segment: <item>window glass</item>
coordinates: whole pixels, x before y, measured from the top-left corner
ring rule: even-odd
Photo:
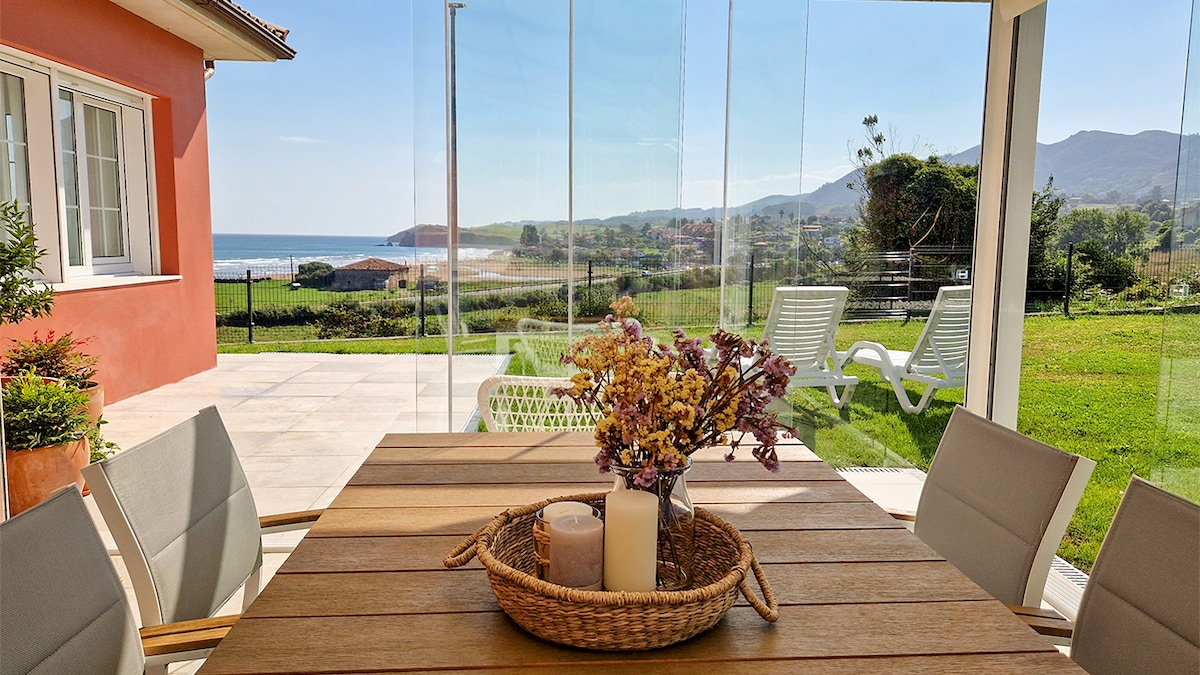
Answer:
[[[74,95],[68,91],[59,91],[58,115],[63,171],[63,183],[69,264],[73,266],[84,265],[78,177],[74,105]]]
[[[0,73],[0,164],[0,201],[17,201],[21,209],[28,209],[29,203],[28,168],[27,145],[24,114],[24,83],[21,78],[5,73]]]
[[[98,258],[119,257],[125,255],[121,213],[119,158],[117,150],[117,114],[112,111],[84,104],[85,137],[87,156],[88,201],[89,205],[92,255]]]

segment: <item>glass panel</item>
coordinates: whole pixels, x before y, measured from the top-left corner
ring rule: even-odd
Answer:
[[[781,312],[771,343],[783,350],[788,337],[799,372],[787,397],[802,440],[828,463],[841,467],[874,466],[901,467],[901,473],[885,475],[915,506],[920,480],[902,472],[908,466],[927,469],[954,405],[963,401],[968,301],[945,317],[933,313],[940,288],[970,283],[990,6],[986,3],[811,0],[806,18],[793,4],[735,6],[730,147],[730,223],[725,318],[732,329],[764,331],[777,287],[845,286],[848,298],[832,340],[842,353],[859,340],[876,344],[853,353],[839,379],[820,327],[812,340],[807,325],[825,317],[817,299],[808,311]],[[807,58],[803,79],[791,81],[782,67],[769,79],[758,65],[790,57],[784,31],[807,20]],[[948,384],[922,403],[927,386],[911,379],[897,392],[870,361],[891,360],[886,350],[903,351],[894,371],[904,374],[924,373]],[[803,171],[789,169],[800,146],[781,108],[803,119]],[[836,396],[844,396],[848,376],[858,380],[849,405],[839,410],[826,386],[834,383]],[[846,473],[870,494],[879,474],[850,472]],[[945,357],[945,365],[932,356],[931,334]],[[800,188],[782,185],[781,175]],[[818,361],[834,374],[822,373]]]
[[[633,293],[642,312],[642,322],[656,338],[667,339],[671,327],[691,323],[684,313],[687,305],[677,292],[688,264],[680,251],[671,252],[681,228],[680,217],[685,2],[677,1],[647,3],[630,0],[575,0],[573,30],[573,177],[571,185],[576,246],[579,316],[601,314],[609,297]],[[592,264],[592,291],[586,291],[588,262]],[[711,307],[715,292],[708,298],[692,298]],[[723,11],[711,15],[723,23]],[[710,309],[699,314],[710,318],[714,312]]]
[[[125,253],[121,205],[119,159],[117,152],[117,116],[115,112],[84,104],[83,108],[85,127],[84,132],[87,151],[87,173],[92,255],[97,258],[110,257],[123,257]]]
[[[1197,43],[1187,51],[1191,1],[1156,3],[1153,11],[1096,12],[1086,3],[1050,2],[1047,9],[1033,221],[1024,328],[1018,430],[1056,447],[1098,462],[1058,553],[1082,571],[1089,571],[1132,473],[1197,500],[1196,466],[1200,466],[1200,437],[1197,433],[1196,316],[1175,312],[1196,300],[1178,285],[1179,299],[1168,296],[1173,282],[1185,282],[1197,267],[1187,233],[1199,190],[1191,140],[1200,129],[1200,119],[1189,98],[1200,89],[1196,74]],[[1111,61],[1114,40],[1140,59]],[[1109,107],[1111,100],[1136,101],[1136,105]],[[1183,157],[1178,133],[1183,113]],[[1178,195],[1172,192],[1178,163]],[[1054,176],[1053,190],[1046,189],[1050,173]],[[1163,305],[1169,307],[1164,328]],[[1189,79],[1186,95],[1180,84]]]
[[[1182,131],[1176,188],[1174,218],[1168,221],[1155,255],[1168,255],[1166,282],[1167,299],[1158,392],[1157,421],[1159,429],[1158,456],[1165,459],[1145,477],[1162,487],[1200,503],[1200,343],[1200,315],[1195,309],[1200,289],[1200,4],[1193,4],[1183,111]]]
[[[569,44],[569,2],[562,0],[528,0],[487,5],[480,3],[458,10],[455,17],[455,56],[458,212],[458,329],[453,345],[455,374],[507,367],[508,373],[549,375],[566,371],[542,349],[543,329],[549,326],[560,351],[566,344],[567,309],[568,250],[567,209]],[[474,391],[456,391],[455,411],[470,412],[475,406]]]
[[[59,130],[62,151],[63,186],[66,210],[69,265],[79,266],[84,264],[83,249],[83,241],[78,179],[78,162],[75,127],[76,123],[75,117],[74,94],[64,90],[59,92],[58,110]]]
[[[27,144],[25,121],[23,79],[6,73],[0,73],[0,201],[16,201],[22,209],[29,210],[29,189]]]

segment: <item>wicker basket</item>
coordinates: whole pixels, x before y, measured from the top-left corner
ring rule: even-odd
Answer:
[[[532,533],[535,512],[551,502],[568,500],[586,502],[603,510],[605,493],[594,493],[555,498],[504,512],[456,547],[444,561],[446,567],[460,567],[477,555],[487,570],[491,586],[501,608],[524,629],[545,640],[576,647],[600,650],[642,650],[666,646],[692,637],[715,626],[734,603],[739,590],[764,619],[772,622],[778,620],[778,606],[751,548],[734,527],[703,509],[697,507],[695,523],[696,550],[705,552],[694,560],[694,588],[682,591],[622,592],[577,590],[546,582],[533,575],[535,564]],[[753,571],[765,602],[752,593],[746,572]]]

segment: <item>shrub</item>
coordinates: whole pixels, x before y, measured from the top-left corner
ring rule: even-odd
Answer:
[[[313,261],[300,264],[297,269],[296,282],[305,287],[314,288],[327,287],[331,282],[334,269],[332,265],[322,262]]]
[[[13,346],[5,353],[2,366],[5,372],[15,373],[29,371],[41,377],[61,379],[77,389],[83,389],[93,385],[96,372],[95,366],[100,357],[83,354],[80,350],[87,340],[76,340],[70,331],[56,338],[54,331],[48,331],[44,340],[35,332],[32,339],[11,339]]]
[[[27,372],[10,379],[3,387],[3,402],[4,436],[6,447],[13,450],[60,445],[75,441],[84,436],[89,426],[86,410],[88,396],[71,385],[56,380],[46,381],[40,377]]]

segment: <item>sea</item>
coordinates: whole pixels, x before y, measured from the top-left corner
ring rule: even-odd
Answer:
[[[443,261],[447,259],[447,247],[419,247],[387,246],[386,237],[320,235],[226,234],[213,233],[214,276],[224,278],[239,276],[250,270],[255,274],[288,273],[301,263],[313,261],[325,262],[336,267],[372,257],[407,264]],[[459,247],[459,259],[488,258],[496,249]]]

